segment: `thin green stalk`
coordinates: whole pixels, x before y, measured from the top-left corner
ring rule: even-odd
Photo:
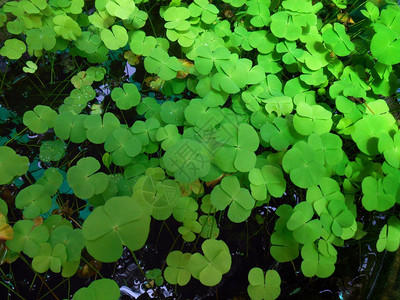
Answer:
[[[4,282],[0,281],[0,285],[1,284],[4,286],[10,291],[20,298],[20,299],[25,300],[27,299],[24,298],[11,288],[6,284]]]

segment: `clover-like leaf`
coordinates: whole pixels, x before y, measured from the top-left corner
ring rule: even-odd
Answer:
[[[248,6],[247,10],[247,14],[253,16],[250,21],[251,24],[256,27],[261,27],[268,26],[270,21],[270,13],[269,9],[268,9],[272,1],[268,0],[251,0],[246,2],[247,7]]]
[[[362,119],[357,121],[354,126],[355,128],[351,135],[353,140],[355,141],[359,149],[365,154],[374,156],[379,154],[378,144],[379,140],[379,137],[386,133],[393,133],[397,131],[397,127],[394,123],[395,121],[392,115],[383,114],[381,115],[365,115]]]
[[[381,252],[385,250],[392,252],[396,252],[399,247],[400,243],[400,220],[395,216],[391,216],[388,221],[386,225],[384,225],[380,232],[379,237],[379,238],[376,245],[378,253],[379,252]]]
[[[210,168],[210,161],[208,157],[202,153],[202,149],[201,145],[197,142],[193,140],[185,139],[181,139],[172,147],[168,149],[163,157],[163,161],[167,170],[173,173],[177,180],[183,183],[189,183],[193,182],[200,177],[206,176],[209,172]]]
[[[127,246],[131,251],[135,251],[139,249],[145,244],[149,232],[150,218],[143,210],[138,202],[131,198],[126,196],[114,197],[108,200],[104,206],[100,206],[95,209],[84,222],[82,228],[82,232],[85,239],[86,250],[96,259],[105,262],[113,262],[118,260],[122,254],[123,250],[123,245]]]
[[[166,51],[160,48],[156,48],[150,52],[149,56],[145,58],[144,63],[146,70],[150,73],[156,73],[161,79],[166,80],[170,80],[176,77],[178,71],[182,70],[182,66],[176,57],[170,57]]]
[[[276,213],[279,217],[275,225],[274,233],[271,236],[271,243],[272,245],[270,251],[273,258],[280,262],[287,262],[293,260],[297,258],[299,254],[299,243],[295,240],[293,236],[293,232],[288,229],[286,225],[293,212],[293,208],[285,203],[277,208]]]
[[[17,155],[15,151],[11,148],[6,146],[0,146],[0,185],[9,184],[16,176],[20,176],[24,174],[28,171],[29,163],[29,159],[25,156],[21,156]]]
[[[271,31],[276,37],[280,38],[284,38],[290,41],[294,41],[300,38],[302,30],[300,26],[295,23],[292,15],[285,11],[281,11],[274,14],[270,17],[271,21]]]
[[[320,217],[322,225],[327,231],[332,233],[339,237],[341,237],[345,229],[348,228],[355,223],[355,218],[351,211],[347,207],[343,201],[335,199],[335,200],[330,201],[327,207],[327,211],[322,213]]]
[[[100,34],[100,36],[106,47],[111,50],[117,50],[124,47],[128,42],[128,34],[125,28],[119,25],[112,25],[111,30],[107,29],[103,29]]]
[[[67,180],[69,184],[73,190],[76,196],[83,199],[87,199],[92,197],[93,195],[102,193],[107,187],[108,181],[107,175],[101,172],[95,173],[96,171],[100,169],[100,164],[95,158],[91,157],[87,157],[79,160],[77,164],[69,169],[67,173]]]
[[[370,45],[372,55],[380,62],[388,65],[392,65],[400,63],[400,40],[395,31],[388,28],[387,29],[378,31],[373,37],[371,41],[371,47]]]
[[[332,113],[320,105],[316,104],[314,105],[310,105],[304,102],[300,102],[296,109],[296,113],[293,119],[293,124],[295,128],[299,133],[304,135],[308,135],[314,132],[320,135],[329,132],[333,124],[332,119]]]
[[[253,268],[249,271],[248,276],[249,286],[247,287],[247,291],[249,295],[252,300],[273,300],[279,297],[281,290],[280,286],[281,284],[281,280],[278,272],[274,270],[269,270],[264,274],[263,270],[259,268]]]
[[[282,160],[282,164],[283,168],[286,172],[290,174],[290,178],[294,184],[302,188],[308,188],[312,186],[317,185],[320,181],[325,172],[324,162],[322,156],[318,155],[316,151],[304,141],[299,141],[288,151],[287,151]]]
[[[226,273],[230,270],[232,261],[228,246],[223,241],[210,239],[204,241],[201,248],[202,248],[204,255],[197,253],[192,255],[189,261],[189,268],[191,272],[193,277],[199,280],[203,285],[210,286],[214,286],[218,284],[222,279],[222,275]]]
[[[270,165],[264,165],[261,169],[255,168],[249,171],[249,177],[251,192],[252,196],[257,200],[262,201],[267,198],[268,193],[275,197],[281,197],[285,191],[286,187],[286,182],[283,176],[281,169],[277,167]]]
[[[200,17],[201,21],[202,21],[207,24],[211,24],[217,19],[217,15],[219,12],[218,8],[214,5],[210,3],[206,0],[194,0],[194,2],[190,4],[188,8],[192,17]]]
[[[312,220],[314,213],[312,206],[307,202],[301,202],[296,205],[290,217],[287,222],[286,226],[289,230],[293,231],[293,236],[299,243],[306,244],[314,242],[317,239],[321,237],[322,226],[319,220],[314,219]]]
[[[196,201],[193,198],[189,197],[180,197],[175,203],[175,205],[173,211],[173,215],[175,219],[179,222],[185,222],[183,221],[187,219],[190,220],[196,220],[197,218],[197,213],[198,205]]]
[[[70,139],[74,143],[79,143],[83,142],[86,138],[86,131],[84,126],[84,122],[88,115],[76,115],[69,111],[67,112],[63,112],[59,114],[55,120],[54,125],[54,131],[57,137],[64,140]]]
[[[246,188],[241,188],[239,181],[235,176],[230,176],[228,177],[224,177],[219,185],[215,187],[211,193],[211,202],[217,210],[223,210],[229,205],[228,213],[228,217],[231,221],[235,223],[239,223],[245,221],[250,215],[251,211],[254,207],[255,201]]]
[[[76,41],[78,37],[80,37],[82,33],[81,27],[78,24],[78,23],[69,16],[65,14],[56,15],[53,19],[54,26],[54,30],[59,37],[60,35],[63,39]]]
[[[49,231],[47,227],[43,225],[35,226],[34,222],[30,220],[20,220],[15,223],[13,227],[14,233],[14,238],[6,242],[7,247],[14,252],[18,252],[22,251],[28,256],[32,258],[38,254],[40,250],[40,244],[46,242],[49,237]]]
[[[26,50],[26,46],[24,42],[20,40],[16,39],[9,39],[4,42],[4,46],[0,49],[0,55],[3,56],[7,57],[10,59],[17,59],[21,58],[21,57]]]
[[[106,112],[102,117],[98,114],[94,114],[87,116],[84,122],[84,125],[86,129],[86,135],[89,141],[95,144],[100,144],[104,143],[107,139],[113,132],[115,130],[120,127],[120,123],[117,117],[112,113]]]
[[[113,16],[117,17],[123,20],[125,20],[129,19],[131,14],[135,11],[136,5],[135,7],[135,2],[132,0],[115,0],[111,1],[108,1],[105,7],[108,13],[112,16]]]
[[[142,145],[139,139],[132,134],[131,131],[126,128],[121,127],[115,130],[110,134],[105,142],[104,147],[106,151],[111,153],[111,156],[113,163],[119,166],[123,166],[127,165],[131,162],[132,158],[136,156],[140,153],[142,149]]]
[[[73,296],[72,300],[118,300],[120,296],[120,292],[118,284],[113,280],[106,278],[93,281],[87,288],[80,288]]]
[[[116,87],[118,88],[114,88],[111,94],[112,99],[116,102],[117,107],[121,109],[122,110],[127,110],[135,106],[140,102],[141,98],[141,96],[135,84],[129,83],[124,83],[122,88]]]
[[[266,142],[270,144],[275,150],[280,151],[286,150],[289,146],[294,144],[298,140],[301,138],[301,135],[294,129],[292,119],[290,118],[274,117],[273,123],[267,122],[262,125],[260,129],[261,138]]]
[[[343,158],[342,141],[339,136],[334,134],[329,133],[325,133],[321,135],[311,134],[308,139],[308,143],[318,154],[323,156],[325,160],[325,164],[328,166],[333,166],[339,164]]]
[[[32,111],[28,111],[24,113],[23,118],[23,123],[31,130],[36,133],[44,133],[50,128],[54,127],[54,123],[57,116],[56,112],[48,106],[41,105],[37,105]]]
[[[156,179],[154,176],[147,175],[141,177],[134,186],[133,191],[133,198],[140,203],[149,215],[158,220],[165,220],[170,217],[173,212],[176,200],[180,198],[180,190],[178,184],[174,181],[169,179],[161,181]]]
[[[254,152],[259,148],[259,137],[253,126],[246,123],[242,123],[237,126],[230,122],[222,125],[217,133],[216,140],[223,145],[215,154],[214,163],[223,170],[230,172],[234,171],[247,172],[254,168],[256,161],[256,156]]]
[[[36,272],[40,273],[44,273],[49,269],[56,273],[60,273],[62,264],[67,261],[67,255],[65,245],[60,243],[55,245],[53,249],[49,243],[41,243],[39,253],[33,258],[32,263],[32,267]]]
[[[166,260],[167,266],[164,272],[164,276],[166,281],[171,284],[177,284],[181,286],[185,285],[190,281],[191,275],[189,267],[189,261],[192,255],[189,253],[183,253],[180,251],[173,251],[168,254]]]
[[[375,210],[380,211],[384,211],[389,209],[395,205],[396,199],[396,194],[399,188],[398,178],[393,175],[389,175],[384,178],[376,179],[370,176],[366,177],[362,182],[362,190],[364,195],[362,199],[362,203],[365,209],[369,211]]]
[[[38,68],[38,67],[35,63],[31,61],[27,61],[26,63],[26,67],[23,67],[23,71],[26,73],[35,73],[35,72]]]
[[[280,96],[278,97],[274,97],[268,98],[262,101],[267,104],[265,104],[265,109],[270,115],[273,111],[274,112],[278,115],[278,117],[282,115],[287,115],[291,113],[293,109],[293,102],[291,98],[286,96]]]
[[[313,207],[315,211],[319,216],[323,213],[328,213],[327,209],[329,202],[334,200],[337,201],[345,202],[345,196],[341,193],[339,183],[333,179],[328,177],[325,177],[320,180],[319,186],[313,186],[308,188],[306,196],[306,201],[310,203]]]
[[[151,36],[146,36],[145,32],[141,30],[138,30],[133,32],[130,36],[130,40],[129,44],[130,48],[134,54],[139,55],[148,56],[153,49],[157,46],[157,41],[155,37]]]
[[[56,140],[43,142],[41,146],[40,147],[40,152],[39,157],[41,161],[46,162],[55,161],[59,161],[65,155],[65,151],[66,145],[63,140],[57,139]]]
[[[329,277],[333,273],[335,269],[335,265],[337,258],[336,256],[325,256],[320,253],[314,243],[309,243],[311,244],[304,245],[301,251],[301,255],[303,259],[301,265],[301,269],[303,273],[306,277],[310,277],[317,276],[321,278],[325,278]]]
[[[336,55],[341,56],[346,56],[350,54],[355,48],[354,42],[351,42],[350,38],[346,33],[344,25],[335,22],[333,27],[328,25],[326,26],[325,30],[322,35],[324,41],[327,45]]]
[[[33,184],[21,190],[18,194],[15,200],[15,204],[17,208],[25,210],[23,212],[24,216],[28,219],[33,219],[37,217],[41,214],[45,213],[51,208],[52,202],[51,198],[44,186],[37,184]]]

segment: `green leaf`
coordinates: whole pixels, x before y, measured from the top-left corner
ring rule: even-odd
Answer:
[[[274,270],[269,270],[264,274],[263,270],[259,268],[253,268],[249,271],[248,276],[249,285],[247,291],[249,295],[252,300],[263,300],[261,299],[269,300],[273,300],[279,297],[281,290],[280,286],[281,284],[281,280],[278,272]]]
[[[170,80],[176,77],[178,71],[182,70],[182,66],[176,57],[170,57],[166,51],[160,48],[156,48],[150,52],[149,56],[145,58],[144,63],[145,69],[150,73],[155,73],[163,80]]]
[[[303,246],[301,253],[303,260],[301,264],[301,269],[303,273],[306,277],[310,277],[317,276],[321,278],[326,278],[333,274],[335,267],[335,263],[338,257],[334,256],[325,256],[320,253],[317,249],[316,244],[312,243]]]
[[[303,141],[298,141],[284,156],[282,162],[283,169],[290,174],[290,178],[294,184],[302,188],[308,188],[315,185],[319,184],[319,183],[325,172],[323,160],[320,155],[318,155],[316,151],[305,142]]]
[[[314,105],[310,105],[304,102],[300,102],[296,109],[296,113],[293,119],[293,123],[294,127],[300,134],[304,135],[308,135],[314,132],[320,135],[329,132],[333,124],[332,119],[332,113],[320,105],[316,104]]]
[[[75,300],[117,300],[120,296],[120,292],[118,284],[113,280],[105,278],[93,281],[87,288],[80,288],[74,295],[72,299]]]
[[[167,150],[163,157],[163,161],[167,170],[173,173],[175,178],[180,182],[185,183],[189,183],[193,182],[200,177],[206,176],[209,172],[210,168],[210,161],[208,157],[202,153],[201,145],[197,142],[192,140],[186,139],[180,139],[176,144]]]
[[[399,185],[396,177],[392,175],[389,175],[384,178],[376,179],[370,176],[366,177],[362,182],[362,190],[364,195],[362,199],[362,203],[365,209],[369,211],[375,210],[380,211],[385,211],[393,207],[396,201],[395,195],[399,188]]]
[[[38,254],[40,250],[40,244],[46,242],[49,237],[49,231],[47,227],[43,225],[41,225],[34,227],[34,222],[30,220],[20,220],[15,223],[13,227],[14,233],[14,238],[6,242],[7,247],[14,252],[18,252],[22,251],[28,256],[32,258]]]
[[[8,57],[10,59],[19,59],[23,55],[26,50],[26,46],[25,43],[17,39],[9,39],[4,42],[4,46],[0,49],[0,55]]]
[[[120,123],[117,117],[113,113],[107,112],[103,115],[103,119],[100,114],[94,114],[87,116],[84,122],[84,125],[86,129],[86,133],[87,139],[91,142],[95,144],[100,144],[104,143],[107,139],[114,131],[120,127]]]
[[[111,153],[111,157],[114,164],[120,166],[124,166],[128,165],[131,161],[133,157],[137,156],[141,152],[142,148],[142,144],[139,139],[132,134],[131,131],[126,128],[120,127],[122,128],[115,129],[107,138],[104,145],[104,148],[106,151]]]
[[[143,210],[138,202],[128,196],[123,197],[114,197],[108,200],[104,206],[97,207],[88,217],[83,224],[82,231],[85,241],[86,249],[94,258],[103,262],[113,262],[118,260],[122,254],[123,250],[123,246],[127,246],[131,251],[135,251],[141,248],[145,244],[149,232],[150,218]]]
[[[40,152],[39,157],[41,161],[46,162],[54,161],[58,161],[64,157],[66,145],[63,140],[57,139],[56,140],[43,142],[41,146],[40,147]]]
[[[279,198],[284,194],[286,187],[286,182],[283,176],[281,169],[277,167],[270,165],[264,165],[261,169],[255,168],[250,171],[248,177],[249,175],[250,186],[252,195],[256,200],[261,201],[266,200],[268,193],[275,197]]]
[[[176,200],[180,199],[180,190],[178,185],[175,181],[168,179],[161,181],[150,175],[140,177],[134,186],[133,191],[133,198],[139,202],[149,215],[158,220],[165,220],[169,218],[173,212]]]
[[[190,281],[191,275],[189,268],[189,261],[192,255],[189,253],[183,253],[180,251],[173,251],[168,254],[166,260],[167,266],[164,272],[164,276],[166,281],[171,284],[177,284],[181,286],[185,285]]]
[[[33,219],[37,217],[41,214],[46,213],[50,209],[52,204],[52,200],[50,196],[44,186],[37,184],[33,184],[21,190],[18,194],[15,200],[15,206],[20,209],[24,209],[23,213],[25,218],[29,219]]]
[[[378,253],[379,252],[381,252],[385,250],[392,252],[396,252],[399,247],[400,243],[400,220],[395,216],[391,216],[388,221],[386,225],[384,225],[380,232],[379,237],[379,238],[376,245]]]
[[[76,21],[75,21],[70,17],[64,14],[61,14],[56,16],[53,18],[54,28],[55,33],[56,32],[57,36],[61,36],[63,39],[76,41],[78,37],[80,37],[82,33],[81,27],[80,27]]]
[[[400,63],[400,40],[395,31],[388,29],[384,30],[379,30],[373,37],[371,41],[371,52],[374,57],[380,62],[384,64],[390,65],[394,65]]]
[[[92,197],[93,195],[102,193],[107,187],[108,181],[107,175],[101,172],[95,173],[96,171],[100,169],[100,164],[95,158],[91,157],[87,157],[79,160],[77,164],[69,169],[67,173],[67,180],[69,184],[73,190],[76,196],[83,199],[87,199]]]
[[[355,49],[355,45],[350,41],[350,37],[346,33],[344,25],[335,22],[333,27],[328,25],[325,27],[325,31],[323,31],[322,36],[324,41],[327,45],[329,49],[330,49],[338,56],[346,56],[350,54]]]
[[[253,198],[247,189],[241,188],[238,179],[234,176],[231,176],[222,178],[221,184],[215,187],[211,193],[211,202],[217,210],[223,210],[229,205],[228,213],[228,217],[232,222],[236,223],[240,223],[244,221],[249,217],[254,206],[255,202]]]
[[[218,284],[222,279],[222,275],[226,273],[230,270],[232,261],[228,246],[223,241],[210,239],[204,241],[201,248],[203,249],[204,256],[199,253],[196,253],[192,255],[189,261],[189,268],[191,272],[193,277],[199,280],[203,285],[208,286],[214,286]]]
[[[21,176],[27,172],[29,165],[29,159],[25,156],[21,156],[17,155],[15,151],[11,148],[6,146],[0,146],[0,185],[8,184],[17,176]]]
[[[106,47],[111,50],[117,50],[124,47],[128,42],[128,36],[127,32],[125,28],[119,25],[112,25],[111,30],[107,29],[103,29],[100,34],[100,36]]]
[[[36,133],[45,133],[50,128],[54,127],[54,123],[57,116],[58,116],[56,112],[48,106],[38,105],[31,111],[26,111],[23,116],[23,123],[31,130]]]

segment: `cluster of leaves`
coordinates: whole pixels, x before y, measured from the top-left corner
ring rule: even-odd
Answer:
[[[193,277],[206,286],[216,286],[231,268],[231,255],[226,243],[218,239],[220,227],[216,217],[225,215],[233,223],[245,223],[257,207],[281,201],[291,194],[300,200],[289,199],[276,210],[277,221],[270,240],[272,257],[282,263],[292,261],[301,255],[301,270],[305,276],[329,277],[335,270],[337,249],[351,239],[361,239],[365,234],[359,215],[364,211],[389,211],[400,201],[400,135],[397,122],[383,98],[396,94],[400,59],[400,8],[394,0],[379,7],[369,0],[361,11],[362,32],[338,19],[323,22],[321,16],[333,5],[346,10],[347,1],[285,0],[281,2],[268,0],[174,1],[148,16],[146,0],[95,0],[95,8],[86,7],[84,1],[7,1],[0,11],[6,20],[0,24],[13,36],[4,42],[0,54],[10,60],[21,59],[24,53],[41,58],[47,53],[68,49],[71,55],[86,58],[93,66],[71,78],[74,88],[58,108],[40,105],[24,113],[23,122],[36,135],[54,131],[54,139],[40,144],[40,160],[57,167],[70,143],[100,149],[101,157],[86,156],[67,168],[65,179],[56,168],[48,168],[42,179],[20,191],[16,199],[16,208],[23,210],[24,219],[14,223],[12,237],[5,218],[2,219],[8,249],[33,258],[32,267],[36,272],[53,271],[68,277],[74,275],[79,265],[81,251],[85,247],[90,255],[101,262],[113,262],[119,259],[125,245],[131,252],[143,248],[149,234],[151,219],[164,221],[172,216],[181,225],[178,231],[185,243],[202,241],[202,253],[173,251],[167,256],[164,277],[169,284],[186,285]],[[125,50],[129,61],[153,75],[150,86],[170,100],[159,103],[144,87],[131,82],[121,83],[111,91],[112,104],[123,112],[135,114],[133,121],[119,118],[113,113],[93,110],[88,114],[87,106],[94,108],[96,91],[92,84],[104,80],[108,56],[118,49]],[[95,208],[79,229],[62,217],[50,216],[40,225],[33,220],[49,211],[55,195],[64,181],[71,187],[75,196],[86,201]],[[275,270],[264,271],[256,267],[249,271],[249,296],[253,299],[276,299],[280,292],[280,276]],[[27,172],[29,160],[5,146],[0,148],[0,184],[7,184]],[[400,222],[392,216],[377,238],[377,251],[396,251],[400,243]],[[75,295],[76,299],[97,299],[101,285],[95,282]],[[151,35],[152,18],[164,26],[165,32],[157,37]],[[37,66],[27,62],[24,72],[33,73]],[[116,292],[110,286],[108,299],[116,298]],[[234,9],[239,13],[231,16],[223,7]],[[206,183],[214,187],[211,192],[204,188]],[[149,273],[149,280],[160,276]]]

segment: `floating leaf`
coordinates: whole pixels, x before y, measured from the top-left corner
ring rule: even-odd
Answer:
[[[119,25],[112,25],[111,30],[107,29],[103,29],[100,34],[100,36],[106,47],[111,50],[118,50],[119,48],[123,48],[128,42],[128,36],[127,32],[125,28]]]
[[[86,129],[86,133],[87,139],[91,142],[95,144],[100,144],[104,143],[107,139],[116,129],[120,127],[120,123],[117,117],[112,113],[106,112],[102,117],[98,114],[94,114],[87,116],[84,122],[84,125]]]
[[[95,173],[96,171],[100,169],[100,164],[95,158],[91,157],[87,157],[79,160],[77,164],[69,169],[67,173],[67,180],[69,184],[73,190],[76,196],[83,199],[87,199],[92,197],[93,195],[102,193],[107,187],[108,179],[107,175],[101,172]]]
[[[189,261],[189,267],[193,277],[199,280],[203,285],[210,286],[214,286],[218,284],[222,279],[222,275],[226,273],[230,270],[232,261],[228,246],[223,241],[210,239],[204,241],[201,248],[203,249],[204,256],[199,253],[196,253],[192,255]]]
[[[259,268],[253,268],[249,271],[248,276],[249,285],[247,291],[249,295],[252,300],[273,300],[279,297],[281,290],[280,286],[281,280],[278,272],[274,270],[269,270],[264,274],[263,270]]]
[[[23,118],[23,123],[31,130],[36,133],[44,133],[50,128],[54,127],[54,123],[57,116],[56,112],[48,106],[41,105],[37,105],[32,111],[28,111],[24,113]]]
[[[4,42],[4,46],[0,49],[0,55],[3,56],[7,57],[10,59],[17,59],[21,58],[21,57],[26,50],[26,46],[25,43],[17,39],[9,39]]]
[[[135,84],[129,83],[124,83],[122,88],[116,87],[118,88],[114,88],[111,94],[112,99],[116,102],[117,107],[121,109],[122,110],[127,110],[137,105],[140,101],[141,100],[141,96]]]
[[[23,213],[25,218],[29,219],[33,219],[37,217],[41,214],[46,213],[50,209],[52,204],[52,200],[45,187],[39,184],[33,184],[21,190],[18,194],[15,200],[15,206],[19,209],[24,209]]]
[[[192,255],[189,253],[183,253],[180,251],[171,251],[168,255],[166,260],[167,266],[164,272],[164,276],[166,281],[171,284],[177,284],[181,286],[185,285],[190,281],[191,275],[189,268],[189,261]]]
[[[118,300],[120,296],[120,292],[118,284],[113,280],[105,278],[93,281],[87,288],[80,288],[74,295],[72,299],[75,300]]]
[[[333,27],[328,25],[325,27],[325,31],[323,31],[322,36],[325,43],[327,44],[328,48],[332,49],[335,54],[339,56],[346,56],[350,54],[355,49],[355,45],[350,41],[350,37],[346,33],[344,25],[335,22]]]
[[[126,128],[118,128],[110,134],[105,142],[104,147],[106,151],[111,153],[111,156],[113,163],[119,166],[123,166],[127,165],[131,162],[132,158],[136,156],[140,153],[142,149],[142,145],[139,139],[132,134],[131,131]]]
[[[267,199],[268,193],[275,197],[281,197],[285,191],[286,187],[286,182],[283,176],[281,169],[277,167],[270,165],[265,165],[260,169],[256,168],[252,169],[249,173],[249,177],[251,192],[254,199],[261,201]]]
[[[301,269],[303,273],[306,277],[310,277],[317,276],[321,278],[326,278],[330,276],[334,272],[335,268],[335,263],[338,257],[334,256],[325,256],[320,253],[314,243],[312,243],[303,246],[301,253],[303,260],[301,264]]]
[[[40,249],[40,244],[46,242],[49,237],[49,231],[47,227],[43,225],[35,226],[33,221],[29,220],[20,220],[15,223],[13,227],[14,233],[14,238],[6,242],[7,247],[14,252],[18,252],[23,251],[27,256],[32,257],[36,256]]]
[[[20,176],[24,174],[28,171],[29,163],[29,159],[25,156],[18,156],[14,150],[6,146],[0,146],[0,185],[9,184],[16,176]]]
[[[123,245],[127,246],[131,251],[135,251],[139,249],[145,244],[149,232],[150,218],[143,210],[138,202],[129,197],[114,197],[110,199],[102,206],[97,207],[88,217],[83,224],[82,228],[82,232],[85,239],[86,249],[94,258],[103,262],[113,262],[118,260],[121,256],[123,252]]]
[[[241,188],[238,179],[234,176],[230,176],[222,179],[220,185],[216,186],[211,193],[211,202],[217,210],[224,210],[229,204],[228,215],[229,219],[233,222],[238,223],[245,221],[250,215],[252,209],[253,209],[255,202],[253,198],[247,189]]]
[[[317,152],[304,141],[298,141],[284,156],[282,162],[283,169],[290,174],[290,178],[294,184],[302,188],[308,188],[318,184],[323,176],[325,172],[324,164],[323,160],[320,155],[317,155]]]
[[[40,152],[39,156],[40,160],[44,162],[57,161],[64,157],[66,145],[63,140],[57,139],[56,140],[43,142],[41,146],[40,147]]]
[[[397,217],[393,216],[391,216],[388,221],[386,225],[384,225],[380,232],[379,237],[379,238],[376,245],[378,253],[379,252],[381,252],[385,250],[392,252],[396,252],[399,247],[400,243],[400,221]]]

